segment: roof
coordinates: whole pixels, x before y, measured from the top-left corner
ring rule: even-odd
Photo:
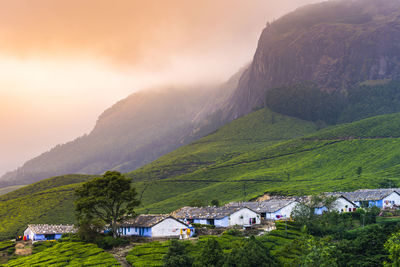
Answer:
[[[380,200],[386,197],[394,192],[398,194],[399,194],[396,188],[390,188],[388,189],[365,189],[357,190],[353,192],[347,192],[341,193],[344,197],[353,202],[356,201],[365,201],[376,200]]]
[[[257,212],[264,213],[270,213],[275,212],[291,204],[297,202],[291,199],[269,199],[271,200],[256,202],[242,202],[230,203],[227,205],[234,206],[238,206],[247,207]]]
[[[75,225],[59,225],[39,224],[31,224],[27,226],[33,233],[38,234],[57,234],[72,233],[76,233],[77,229],[73,226]]]
[[[175,218],[169,215],[165,214],[156,215],[154,214],[141,214],[134,218],[129,219],[120,224],[123,226],[138,227],[152,227],[166,219],[169,218],[176,220]]]
[[[212,207],[208,206],[210,207],[184,207],[178,210],[173,212],[172,215],[173,216],[180,219],[186,218],[187,219],[194,219],[192,218],[201,219],[221,219],[226,217],[242,209],[248,207],[238,206],[230,206]],[[253,212],[255,212],[254,209]]]

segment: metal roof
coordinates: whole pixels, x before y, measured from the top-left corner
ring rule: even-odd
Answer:
[[[236,206],[247,207],[257,212],[264,213],[270,213],[275,212],[289,205],[294,202],[298,204],[298,202],[291,199],[271,199],[269,200],[257,202],[235,202],[227,204],[227,205],[232,206]]]
[[[72,233],[76,233],[77,229],[73,226],[75,225],[59,225],[39,224],[29,224],[28,227],[33,233],[38,234],[57,234]]]
[[[240,206],[228,206],[214,207],[208,206],[210,207],[184,207],[171,213],[171,215],[177,218],[182,219],[184,218],[189,219],[221,219],[234,213],[246,207]],[[252,210],[255,212],[257,211]]]
[[[171,216],[167,214],[156,215],[154,214],[141,214],[134,218],[130,219],[127,220],[122,223],[121,222],[121,226],[130,227],[152,227],[157,224],[168,218],[176,219]],[[179,222],[183,224],[183,223],[179,221]]]
[[[399,188],[389,188],[387,189],[362,189],[351,192],[343,192],[335,193],[341,195],[353,202],[356,201],[371,201],[380,200],[386,197],[394,192],[398,194],[399,190]]]

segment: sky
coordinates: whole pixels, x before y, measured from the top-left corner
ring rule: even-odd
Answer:
[[[12,0],[0,0],[0,175],[19,167],[26,161],[59,144],[65,143],[91,131],[99,115],[111,105],[136,91],[173,84],[179,85],[222,82],[251,60],[256,48],[259,35],[267,23],[300,6],[318,0],[101,0]]]

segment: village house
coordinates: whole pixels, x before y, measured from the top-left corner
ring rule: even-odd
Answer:
[[[248,226],[261,223],[260,219],[260,215],[256,212],[246,207],[236,206],[224,206],[220,207],[184,207],[172,213],[173,216],[184,222],[191,223],[195,223],[209,225],[213,225],[216,227],[226,227],[233,226],[237,225]]]
[[[157,215],[143,214],[128,220],[121,224],[119,228],[119,234],[123,236],[131,236],[154,237],[180,237],[184,238],[192,236],[194,233],[194,228],[189,227],[186,223],[181,222],[169,215]]]
[[[255,202],[236,202],[227,204],[230,206],[240,206],[247,207],[259,213],[263,219],[274,220],[289,219],[294,208],[299,202],[292,199],[270,199],[270,200]]]
[[[359,207],[371,207],[375,206],[382,209],[390,208],[396,205],[400,205],[400,195],[396,189],[366,189],[358,190],[353,192],[349,192],[341,193],[346,198],[354,203]]]
[[[30,224],[24,232],[24,236],[26,240],[39,241],[52,240],[56,240],[60,239],[63,234],[70,233],[76,233],[76,228],[74,228],[74,225],[59,225],[37,224]]]
[[[340,194],[334,193],[327,193],[329,194],[325,194],[329,197],[334,197],[336,198],[334,202],[332,204],[331,211],[336,211],[340,213],[347,212],[351,212],[356,211],[357,205],[344,196]],[[328,208],[322,204],[321,205],[315,208],[315,214],[320,215],[328,211]]]

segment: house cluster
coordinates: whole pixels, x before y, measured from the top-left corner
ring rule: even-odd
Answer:
[[[161,214],[157,215],[143,214],[128,220],[120,224],[119,233],[122,236],[135,236],[159,238],[170,237],[187,238],[193,236],[195,230],[192,224],[211,225],[217,227],[221,227],[240,226],[247,227],[260,224],[262,220],[276,220],[289,219],[296,205],[309,201],[309,197],[300,197],[288,198],[276,197],[265,201],[249,202],[232,202],[220,207],[184,207],[166,215]],[[392,188],[390,189],[366,189],[348,192],[325,193],[326,197],[334,197],[335,199],[332,205],[326,207],[322,204],[315,208],[315,214],[322,214],[329,209],[341,212],[352,212],[359,208],[371,207],[375,206],[382,209],[393,208],[400,206],[400,188]],[[39,225],[28,225],[23,237],[27,240],[37,241],[59,239],[65,233],[75,233],[76,229],[71,225]]]

